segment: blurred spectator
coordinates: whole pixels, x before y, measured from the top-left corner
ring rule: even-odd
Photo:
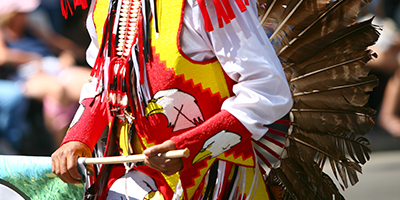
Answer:
[[[393,76],[389,80],[386,87],[379,116],[379,122],[381,126],[385,128],[389,133],[395,137],[400,137],[400,118],[399,113],[400,109],[400,68],[398,68]]]
[[[22,138],[26,128],[25,124],[27,106],[25,106],[26,98],[39,100],[43,102],[43,114],[46,127],[53,135],[54,143],[54,148],[60,144],[63,137],[76,108],[81,86],[89,79],[90,68],[75,67],[75,58],[83,58],[85,54],[84,49],[77,45],[72,41],[59,34],[49,25],[50,21],[46,14],[39,10],[32,13],[39,5],[40,0],[19,0],[17,1],[0,1],[0,67],[7,68],[13,68],[16,70],[10,70],[6,77],[3,73],[2,77],[8,79],[0,81],[0,114],[5,120],[0,125],[0,136],[10,142],[15,149],[19,149]]]
[[[5,139],[6,141],[11,143],[8,152],[13,152],[20,147],[21,140],[27,128],[26,123],[27,101],[25,97],[22,94],[22,84],[18,82],[7,80],[0,80],[0,115],[1,119],[0,128],[0,139]],[[3,28],[2,24],[0,33],[0,65],[3,66],[8,63],[21,64],[40,58],[39,55],[14,49],[8,49],[3,39],[5,37]],[[10,1],[2,1],[0,8],[0,24],[8,23],[8,22],[13,20],[15,13],[24,13],[32,11],[38,6],[38,2],[33,1],[28,4],[23,4],[23,2],[13,3]],[[14,29],[18,29],[17,24]],[[6,75],[2,74],[4,78]]]
[[[27,126],[26,117],[28,101],[21,93],[21,85],[16,82],[5,80],[0,80],[0,144],[0,153],[16,154],[18,152],[15,150],[20,148],[21,143],[24,133],[27,133]]]
[[[377,101],[373,99],[379,99],[380,110],[378,116],[378,124],[393,136],[400,137],[400,117],[399,113],[400,103],[400,36],[399,32],[400,18],[400,1],[396,0],[374,0],[372,5],[370,5],[368,11],[375,15],[373,23],[382,27],[381,35],[375,46],[372,46],[372,50],[378,54],[378,58],[368,63],[368,65],[372,67],[375,74],[377,74],[380,79],[380,86],[374,90],[378,90],[377,93],[382,93],[377,96],[372,97],[372,101]],[[372,16],[368,16],[366,18],[370,17]]]
[[[389,18],[394,20],[398,27],[400,24],[400,1],[398,0],[379,0],[382,1],[383,5],[382,5],[385,16]]]

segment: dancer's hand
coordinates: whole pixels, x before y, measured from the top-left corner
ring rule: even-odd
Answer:
[[[79,184],[82,177],[78,171],[77,165],[77,161],[78,157],[91,157],[91,151],[88,146],[81,142],[75,141],[71,141],[63,145],[52,154],[52,170],[54,174],[55,174],[62,180],[66,183],[73,184]]]
[[[168,159],[170,158],[165,158],[160,154],[172,150],[176,150],[176,148],[174,144],[171,140],[168,140],[163,143],[158,145],[153,146],[147,149],[143,152],[146,157],[145,160],[145,164],[152,168],[157,170],[167,175],[172,175],[181,170],[183,166],[183,163],[181,158],[176,158]]]

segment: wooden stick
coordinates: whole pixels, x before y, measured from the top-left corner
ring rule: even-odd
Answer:
[[[99,158],[86,158],[82,157],[78,158],[78,163],[83,163],[84,165],[99,164],[116,164],[132,162],[135,163],[144,161],[146,155],[142,154],[136,154],[138,155],[122,156],[103,157]],[[187,148],[183,150],[174,150],[163,153],[159,156],[162,156],[166,158],[175,158],[186,157],[186,158],[190,155],[190,151]]]

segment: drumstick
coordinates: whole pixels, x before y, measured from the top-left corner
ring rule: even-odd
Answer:
[[[88,158],[82,157],[78,158],[78,163],[86,165],[97,164],[116,164],[134,162],[132,163],[140,162],[144,161],[146,155],[142,154],[135,154],[137,155],[123,156],[115,156],[96,158]],[[160,154],[160,156],[162,156],[166,158],[173,158],[188,157],[190,153],[189,149],[185,148],[187,149],[179,150],[173,150]]]

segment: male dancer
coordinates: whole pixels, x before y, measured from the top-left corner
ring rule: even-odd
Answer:
[[[110,127],[105,155],[127,155],[133,153],[142,153],[146,155],[145,166],[115,165],[111,167],[103,166],[97,181],[96,197],[103,199],[124,198],[153,199],[192,199],[207,198],[211,199],[248,197],[258,199],[268,199],[269,194],[263,179],[251,141],[260,139],[267,129],[264,125],[272,123],[286,114],[292,106],[291,94],[281,65],[257,17],[256,1],[229,0],[224,2],[204,0],[159,0],[155,2],[126,0],[118,1],[98,0],[91,3],[87,28],[93,40],[87,52],[87,60],[94,68],[92,81],[84,86],[81,95],[81,105],[61,146],[53,155],[53,171],[67,183],[79,183],[80,176],[76,169],[76,157],[89,157],[106,126]],[[169,150],[189,148],[191,153],[188,158],[166,159],[158,155]],[[107,184],[101,183],[106,176]]]

